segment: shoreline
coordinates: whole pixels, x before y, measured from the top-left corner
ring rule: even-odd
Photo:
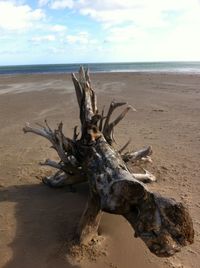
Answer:
[[[90,75],[97,74],[134,74],[141,75],[145,74],[154,75],[177,75],[195,75],[200,76],[200,70],[195,72],[193,71],[163,71],[159,70],[151,71],[147,70],[147,71],[134,71],[123,70],[125,71],[119,70],[120,71],[115,70],[113,71],[90,71]],[[1,74],[0,72],[0,78],[7,77],[24,76],[28,76],[42,75],[46,76],[51,75],[70,75],[73,73],[79,73],[77,72],[36,72],[28,73],[13,73]]]

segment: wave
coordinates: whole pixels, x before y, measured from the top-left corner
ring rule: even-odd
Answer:
[[[7,66],[0,66],[0,74],[7,74],[5,75],[14,74],[30,74],[51,73],[68,73],[75,72],[79,69],[80,65],[90,69],[92,73],[105,72],[149,72],[158,73],[162,72],[169,73],[200,73],[200,62],[135,62],[129,63],[94,63],[60,64],[55,64],[33,65],[29,65]]]

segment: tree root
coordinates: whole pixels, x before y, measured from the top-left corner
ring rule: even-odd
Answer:
[[[106,116],[104,116],[104,108],[101,114],[98,113],[96,95],[91,83],[88,71],[80,67],[78,79],[73,73],[72,77],[80,110],[81,134],[77,133],[77,125],[74,129],[74,133],[72,138],[67,138],[63,133],[63,126],[61,122],[57,129],[53,131],[49,126],[47,122],[39,128],[33,128],[27,123],[23,130],[26,133],[30,132],[48,139],[60,158],[59,163],[48,159],[41,165],[46,165],[58,170],[54,175],[44,178],[43,182],[52,187],[60,187],[66,185],[72,185],[83,182],[88,182],[90,191],[87,206],[83,214],[76,232],[76,238],[79,243],[83,243],[89,240],[97,234],[100,220],[103,211],[124,216],[131,225],[135,231],[135,236],[140,237],[151,251],[158,256],[170,256],[176,253],[183,246],[193,243],[194,233],[192,221],[188,211],[183,204],[169,198],[165,198],[149,191],[141,181],[150,182],[157,180],[152,174],[145,170],[145,174],[131,174],[127,167],[128,161],[134,165],[146,161],[151,162],[151,158],[152,150],[151,146],[142,149],[138,151],[122,154],[129,143],[128,141],[118,152],[113,148],[114,138],[113,133],[115,127],[125,116],[130,109],[136,110],[128,105],[117,118],[111,122],[111,117],[115,109],[126,104],[123,102],[113,102],[111,103]]]

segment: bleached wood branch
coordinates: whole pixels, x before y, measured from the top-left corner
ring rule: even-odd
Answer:
[[[151,173],[145,169],[142,169],[146,172],[144,174],[142,173],[132,173],[133,177],[136,179],[145,183],[149,183],[154,182],[156,181],[156,177]]]
[[[152,148],[153,147],[149,146],[147,147],[146,147],[138,151],[129,153],[125,153],[123,156],[122,154],[122,158],[124,162],[135,162],[139,160],[147,158],[148,160],[148,158],[152,153]],[[148,161],[151,162],[151,160]]]

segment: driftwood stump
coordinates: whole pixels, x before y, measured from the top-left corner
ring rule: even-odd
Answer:
[[[169,198],[165,198],[156,193],[149,191],[142,181],[155,181],[155,177],[150,173],[145,170],[145,174],[131,174],[126,164],[130,161],[134,162],[143,160],[150,161],[150,156],[152,152],[151,146],[136,152],[123,154],[124,149],[128,146],[129,141],[117,152],[112,145],[114,141],[113,132],[114,128],[124,117],[129,110],[134,108],[127,106],[124,110],[115,120],[111,121],[111,116],[116,108],[127,103],[121,103],[112,102],[106,115],[103,110],[100,114],[97,107],[97,100],[96,95],[91,83],[88,71],[80,67],[78,80],[73,73],[72,78],[75,88],[78,103],[80,110],[81,134],[77,134],[77,127],[74,128],[74,134],[72,138],[65,137],[62,130],[63,125],[60,123],[57,129],[53,131],[45,120],[45,125],[38,128],[34,128],[27,124],[23,129],[25,133],[31,132],[44,137],[48,139],[57,152],[60,159],[59,163],[48,159],[41,165],[48,165],[58,170],[54,175],[44,178],[43,182],[48,185],[54,187],[59,187],[65,185],[72,185],[86,181],[88,182],[90,191],[88,198],[88,202],[77,229],[76,237],[80,244],[91,240],[93,236],[97,234],[99,224],[101,217],[103,211],[124,216],[133,228],[135,232],[135,237],[140,237],[151,251],[158,256],[168,257],[179,251],[181,247],[193,243],[194,233],[192,221],[188,211],[183,204]]]

